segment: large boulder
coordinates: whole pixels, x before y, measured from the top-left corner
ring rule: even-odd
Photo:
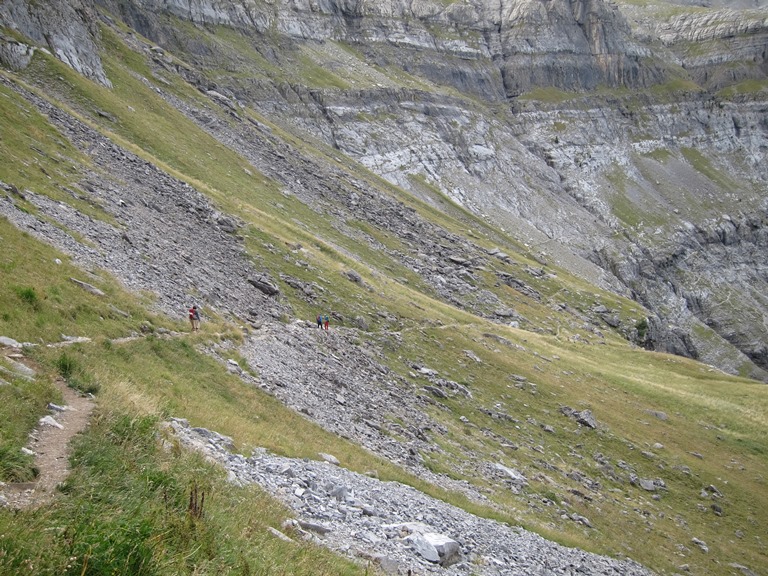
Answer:
[[[406,538],[417,553],[427,560],[438,564],[444,567],[448,567],[461,561],[462,557],[460,546],[456,541],[444,535],[432,532],[415,532]]]

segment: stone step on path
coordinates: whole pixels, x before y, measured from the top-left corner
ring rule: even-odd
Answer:
[[[331,455],[323,455],[317,460],[278,457],[258,448],[250,457],[232,453],[233,439],[202,428],[192,428],[185,419],[172,419],[166,426],[185,446],[201,452],[227,469],[230,482],[237,485],[257,484],[289,506],[297,517],[285,522],[278,537],[304,537],[362,562],[376,563],[384,573],[393,574],[464,576],[652,576],[653,572],[630,560],[616,559],[562,546],[521,528],[479,517],[397,482],[386,482],[341,468]]]

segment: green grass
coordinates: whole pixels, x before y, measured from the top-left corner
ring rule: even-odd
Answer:
[[[392,363],[398,357],[423,361],[430,367],[440,367],[440,376],[468,384],[474,399],[436,400],[450,412],[437,408],[429,413],[447,425],[448,433],[433,437],[443,451],[428,458],[429,467],[476,483],[467,454],[478,454],[524,471],[531,484],[522,496],[481,483],[490,498],[530,528],[566,543],[605,553],[647,557],[646,564],[656,569],[674,569],[675,544],[690,539],[685,528],[676,523],[683,517],[690,528],[713,542],[720,542],[719,530],[730,534],[754,522],[754,517],[765,503],[752,500],[751,494],[767,468],[760,455],[768,439],[763,429],[768,402],[765,388],[751,381],[729,378],[686,359],[630,350],[619,342],[598,346],[564,343],[553,338],[512,330],[503,336],[523,348],[506,348],[481,337],[482,325],[464,325],[460,329],[434,328],[405,336],[403,347],[392,352]],[[609,456],[614,468],[619,461],[630,462],[640,478],[665,478],[669,487],[656,502],[640,489],[605,476],[592,457],[598,452]],[[710,483],[721,487],[728,481],[729,516],[711,521],[693,506],[702,487]],[[572,522],[561,520],[554,510],[538,503],[537,494],[553,494],[593,522],[594,530],[584,531]],[[591,408],[600,425],[599,430],[574,433],[575,425],[558,412],[563,404],[579,410]],[[575,469],[603,485],[597,494],[564,474]],[[492,431],[519,445],[517,450],[501,452],[497,441],[483,431]],[[638,454],[656,442],[664,445],[656,460],[647,459]],[[748,546],[749,565],[760,565],[765,559],[760,549]],[[516,387],[509,374],[524,375],[534,386]],[[632,507],[644,509],[653,522],[633,520]],[[622,544],[641,540],[649,543],[648,549],[630,549]],[[513,421],[500,420],[485,413],[487,409],[508,414]],[[469,361],[463,351],[470,348],[482,362]],[[668,412],[668,421],[659,420],[651,411]],[[724,463],[739,461],[731,473],[723,469]],[[553,425],[555,434],[542,432],[541,424]],[[574,490],[589,495],[590,501],[573,496]],[[741,466],[750,471],[746,476],[734,470]],[[734,481],[744,487],[736,497]],[[468,417],[470,427],[458,420],[461,415]],[[610,536],[619,532],[626,535],[619,541]],[[693,471],[691,475],[678,471],[684,466]],[[729,426],[712,420],[714,413]],[[675,510],[677,521],[670,517],[669,509]]]
[[[34,426],[49,402],[61,402],[61,396],[52,384],[45,379],[37,378],[31,381],[24,378],[11,378],[0,370],[0,377],[9,383],[0,386],[0,457],[0,482],[22,482],[32,480],[37,474],[31,457],[22,453],[21,449],[28,441],[27,434]],[[0,359],[0,367],[4,367],[4,362]]]
[[[536,87],[519,96],[520,101],[533,101],[551,104],[557,104],[576,99],[581,99],[583,95],[572,92],[567,92],[557,88],[551,87]]]
[[[0,332],[20,342],[47,343],[59,341],[61,334],[72,336],[85,336],[93,334],[109,338],[124,336],[146,325],[172,328],[180,325],[167,319],[150,317],[144,307],[148,302],[141,297],[123,295],[115,281],[107,276],[92,277],[70,263],[68,258],[41,244],[33,241],[26,234],[13,227],[5,218],[0,218],[0,234],[4,248],[0,254],[0,268],[5,278],[13,278],[11,282],[0,282]],[[87,280],[89,284],[95,285],[105,293],[104,297],[91,294],[73,282],[71,278]]]
[[[746,80],[724,89],[718,93],[718,96],[724,98],[732,98],[741,95],[746,95],[759,94],[768,90],[768,83],[764,80]]]
[[[658,148],[644,155],[658,162],[663,164],[670,159],[673,155],[669,150],[662,148]]]
[[[656,98],[660,98],[672,94],[679,92],[691,92],[695,93],[700,92],[703,90],[699,85],[692,81],[685,78],[673,78],[665,83],[656,85],[651,88],[651,92]]]
[[[16,187],[20,193],[13,198],[16,204],[26,211],[34,213],[36,209],[24,198],[26,190],[33,190],[60,202],[66,202],[85,214],[94,218],[110,220],[105,212],[95,203],[87,198],[77,184],[83,173],[83,168],[88,166],[88,161],[48,123],[46,119],[16,93],[0,85],[0,156],[0,181]]]
[[[35,380],[15,379],[0,388],[0,480],[25,481],[35,478],[31,460],[19,452],[37,419],[46,412],[47,402],[62,402],[51,380],[58,374],[67,380],[97,382],[100,409],[86,435],[79,439],[73,459],[74,469],[52,507],[16,513],[0,509],[0,573],[27,574],[93,574],[116,573],[147,574],[217,574],[227,571],[266,574],[362,574],[363,569],[309,544],[289,545],[266,533],[267,526],[279,526],[289,513],[257,489],[233,489],[224,482],[222,471],[178,450],[164,452],[156,441],[159,419],[174,414],[234,435],[243,444],[269,446],[275,451],[315,457],[319,449],[339,453],[337,438],[307,423],[269,396],[246,386],[215,361],[195,351],[194,338],[162,340],[153,336],[121,344],[102,337],[120,327],[125,334],[132,328],[132,320],[121,315],[114,325],[89,323],[83,315],[74,324],[94,338],[94,342],[69,346],[66,350],[38,347],[25,350],[40,365]],[[13,276],[25,285],[35,281],[37,290],[22,289],[25,299],[39,302],[29,294],[48,293],[59,281],[60,266],[16,266]],[[57,254],[1,221],[0,236],[6,241],[16,238],[27,254],[36,252],[52,259]],[[187,510],[191,490],[196,486],[206,494],[205,514],[198,519]],[[77,308],[93,297],[80,289],[69,294],[68,305]],[[363,451],[350,445],[351,460],[370,461]],[[7,297],[18,297],[15,290],[3,285]],[[119,294],[121,303],[132,302],[132,295]],[[406,478],[401,472],[393,471],[397,479]],[[38,313],[31,306],[25,315]]]
[[[270,534],[267,527],[278,527],[290,513],[256,488],[236,488],[227,484],[223,472],[198,456],[176,449],[164,450],[154,438],[158,431],[156,418],[126,413],[114,406],[108,411],[100,410],[87,433],[77,440],[72,458],[73,470],[53,506],[20,514],[24,521],[6,509],[0,510],[0,573],[20,575],[79,575],[116,574],[155,575],[179,574],[348,575],[363,574],[365,569],[309,543],[286,543]]]
[[[636,184],[629,178],[621,167],[615,166],[606,174],[607,180],[612,184],[613,192],[609,198],[612,213],[628,227],[634,229],[645,228],[664,225],[668,221],[663,215],[665,211],[661,205],[655,204],[650,205],[643,197]],[[634,188],[636,197],[632,197],[630,190]]]

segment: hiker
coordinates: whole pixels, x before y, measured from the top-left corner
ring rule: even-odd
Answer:
[[[200,320],[200,316],[199,311],[196,305],[193,305],[189,310],[189,318],[193,332],[199,330]]]
[[[329,317],[326,313],[324,321],[324,329],[327,331],[329,328]]]
[[[322,329],[323,327],[323,322],[322,315],[320,314],[318,314],[316,319],[317,325],[318,328]]]

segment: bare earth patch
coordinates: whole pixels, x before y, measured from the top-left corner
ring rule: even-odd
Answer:
[[[86,429],[95,404],[92,397],[83,395],[67,386],[63,379],[58,378],[55,383],[63,395],[63,411],[52,407],[50,415],[53,421],[47,418],[41,420],[36,429],[31,432],[27,448],[35,453],[34,461],[39,473],[35,481],[31,482],[0,485],[0,502],[5,501],[5,506],[14,509],[21,509],[40,506],[50,501],[54,496],[57,485],[64,481],[69,472],[69,464],[70,442],[74,436]],[[0,354],[13,355],[16,361],[32,367],[28,360],[20,356],[17,350],[7,349],[0,350]]]

